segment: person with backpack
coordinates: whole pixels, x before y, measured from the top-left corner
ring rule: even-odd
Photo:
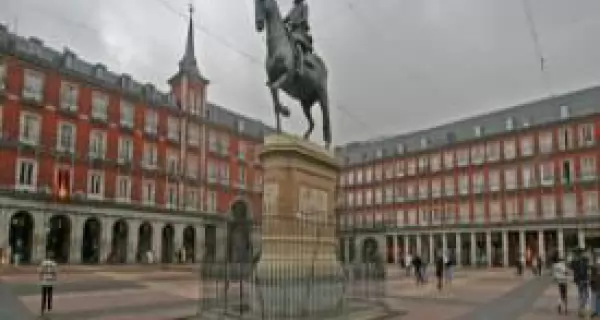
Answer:
[[[589,260],[584,254],[584,249],[579,249],[572,263],[571,268],[573,272],[573,279],[578,291],[579,313],[580,317],[585,315],[586,308],[589,298]]]
[[[57,279],[57,265],[53,258],[53,252],[48,252],[45,259],[41,262],[39,269],[39,276],[41,288],[41,311],[42,317],[46,311],[52,311],[53,290],[55,283]]]

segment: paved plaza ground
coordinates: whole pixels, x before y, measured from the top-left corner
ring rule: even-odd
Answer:
[[[396,313],[379,319],[424,320],[453,320],[466,319],[507,320],[511,319],[532,320],[543,319],[547,320],[576,318],[573,311],[569,317],[557,316],[555,308],[557,297],[556,289],[549,278],[527,275],[520,279],[514,274],[514,270],[496,269],[460,270],[456,272],[454,282],[439,292],[432,283],[417,287],[413,279],[393,267],[388,273],[385,290],[387,302],[396,310],[403,310],[401,314]],[[153,268],[123,268],[113,267],[89,268],[79,267],[62,273],[56,289],[54,311],[48,318],[58,320],[172,319],[194,315],[198,307],[199,285],[198,277],[192,267],[164,270]],[[37,276],[34,272],[5,272],[0,276],[1,286],[14,294],[34,315],[39,313],[40,300]],[[575,290],[570,287],[570,305],[575,306]]]

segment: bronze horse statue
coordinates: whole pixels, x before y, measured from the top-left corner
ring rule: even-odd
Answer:
[[[314,128],[314,121],[312,115],[312,106],[318,101],[321,108],[323,121],[323,137],[325,144],[325,148],[329,149],[331,145],[331,136],[327,80],[327,69],[322,59],[316,54],[311,52],[303,55],[297,50],[282,17],[276,0],[255,0],[255,17],[256,31],[261,32],[266,29],[266,41],[267,49],[266,66],[267,76],[270,84],[270,90],[274,106],[277,132],[281,132],[281,115],[288,118],[291,112],[287,107],[281,104],[279,97],[280,88],[291,97],[299,101],[308,122],[308,128],[304,134],[304,139],[308,139]],[[295,63],[299,56],[303,56],[304,66],[302,74],[298,74],[295,67]]]

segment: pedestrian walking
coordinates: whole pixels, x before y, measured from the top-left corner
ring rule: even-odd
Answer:
[[[592,314],[595,317],[600,315],[600,266],[595,262],[591,268],[590,277],[590,289],[592,297],[591,296],[590,302]]]
[[[41,287],[41,314],[44,315],[46,311],[52,311],[53,290],[55,283],[57,279],[57,265],[53,258],[53,253],[48,251],[45,261],[44,259],[40,265],[39,272],[40,283]]]
[[[413,259],[410,253],[408,254],[407,254],[404,263],[405,261],[406,276],[410,276],[411,272],[412,265],[413,261],[412,261]]]
[[[571,269],[573,270],[573,279],[578,291],[578,312],[580,316],[584,316],[589,298],[589,259],[583,254],[583,250],[581,248],[577,253],[575,259],[573,260]]]
[[[440,253],[437,258],[435,260],[435,273],[437,280],[437,289],[441,291],[443,287],[444,275],[444,264],[445,266],[444,256]]]
[[[567,266],[563,258],[558,256],[553,266],[553,273],[554,279],[557,284],[559,295],[559,299],[557,309],[559,314],[567,314],[567,307],[568,303],[567,298],[567,294],[568,276],[569,274]]]
[[[453,275],[454,267],[456,264],[455,258],[453,254],[449,254],[451,255],[448,255],[445,263],[445,273],[444,278],[445,276],[446,283],[451,283],[453,278]]]
[[[423,263],[421,258],[417,255],[416,254],[412,260],[412,262],[414,271],[417,285],[420,285],[424,283],[424,279],[423,272],[422,267],[423,269]]]

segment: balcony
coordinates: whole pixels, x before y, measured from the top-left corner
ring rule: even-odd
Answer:
[[[43,95],[42,91],[29,90],[26,88],[24,88],[22,94],[22,101],[27,104],[31,106],[40,107],[43,105]]]

